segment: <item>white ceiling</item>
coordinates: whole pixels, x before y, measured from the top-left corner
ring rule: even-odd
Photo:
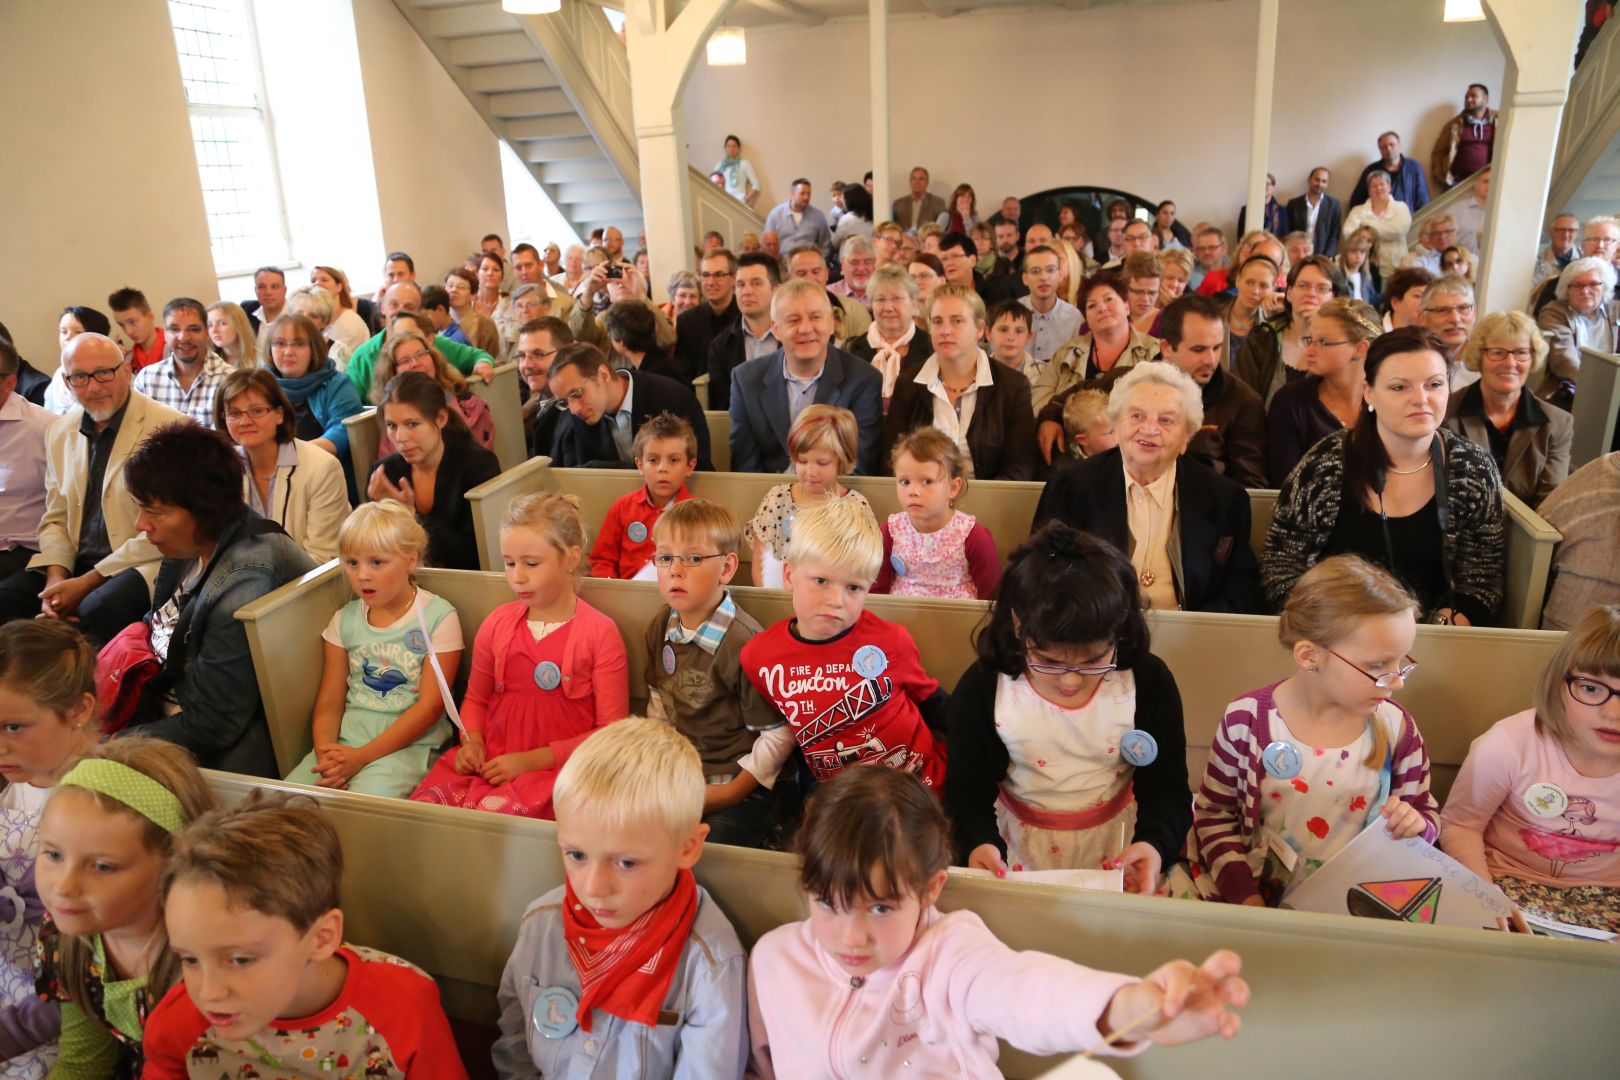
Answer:
[[[817,25],[832,19],[865,19],[869,9],[868,0],[740,0],[726,16],[725,25],[751,27],[795,25]],[[982,9],[1063,10],[1075,11],[1128,4],[1162,6],[1195,2],[1228,2],[1228,0],[889,0],[890,17],[931,15],[945,17]],[[596,0],[604,7],[622,8],[622,0]]]

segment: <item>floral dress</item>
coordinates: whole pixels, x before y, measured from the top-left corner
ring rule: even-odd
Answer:
[[[47,915],[41,926],[37,962],[36,990],[41,999],[61,1003],[62,1023],[57,1062],[50,1075],[57,1080],[137,1080],[143,1067],[142,1040],[146,1018],[156,1003],[144,976],[125,980],[105,981],[103,974],[108,968],[100,935],[88,939],[93,953],[85,981],[89,1004],[105,1024],[99,1024],[71,1002],[63,973],[62,936]]]
[[[40,1008],[34,985],[34,969],[42,908],[34,882],[34,866],[38,848],[38,825],[49,790],[24,783],[11,783],[0,792],[0,1003],[16,1022],[0,1024],[0,1030],[23,1038],[36,1026],[21,1015]],[[10,1038],[0,1042],[0,1080],[37,1080],[45,1075],[56,1056],[54,1041],[38,1046],[9,1045]]]

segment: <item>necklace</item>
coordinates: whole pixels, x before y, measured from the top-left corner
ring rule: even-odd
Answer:
[[[1414,468],[1402,470],[1392,468],[1388,470],[1391,474],[1400,476],[1413,475],[1421,472],[1430,467],[1432,463],[1432,458],[1426,458],[1422,464]]]
[[[1138,575],[1138,579],[1143,588],[1151,588],[1157,582],[1156,573],[1147,565],[1152,556],[1152,518],[1150,513],[1148,519],[1148,532],[1141,549],[1143,553],[1143,565]]]

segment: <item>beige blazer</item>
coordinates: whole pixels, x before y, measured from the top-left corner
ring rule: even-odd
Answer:
[[[334,558],[338,552],[337,538],[339,529],[351,510],[343,467],[335,456],[309,442],[294,439],[296,465],[278,466],[270,506],[263,516],[280,524],[292,539],[319,564]],[[251,478],[244,478],[244,494],[251,499]]]
[[[150,587],[163,557],[135,527],[136,507],[124,483],[124,466],[131,452],[157,428],[189,418],[133,390],[103,478],[101,505],[112,553],[94,568],[108,579],[131,567],[139,569]],[[46,437],[46,509],[39,526],[39,554],[30,560],[29,568],[42,571],[51,566],[74,567],[82,525],[89,465],[88,444],[79,429],[84,412],[77,406],[51,424]]]

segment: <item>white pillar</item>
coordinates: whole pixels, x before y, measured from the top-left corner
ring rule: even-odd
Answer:
[[[1274,83],[1279,0],[1260,0],[1258,26],[1250,157],[1248,182],[1246,223],[1250,231],[1264,224],[1266,203],[1265,185],[1268,167]]]
[[[888,0],[869,0],[869,35],[871,142],[871,168],[873,172],[873,221],[880,222],[887,220],[891,203],[890,116],[888,34]]]
[[[1484,0],[1485,13],[1507,59],[1506,78],[1494,141],[1486,230],[1477,282],[1477,304],[1481,311],[1521,308],[1528,300],[1551,180],[1551,169],[1572,71],[1573,52],[1583,18],[1582,0]]]

